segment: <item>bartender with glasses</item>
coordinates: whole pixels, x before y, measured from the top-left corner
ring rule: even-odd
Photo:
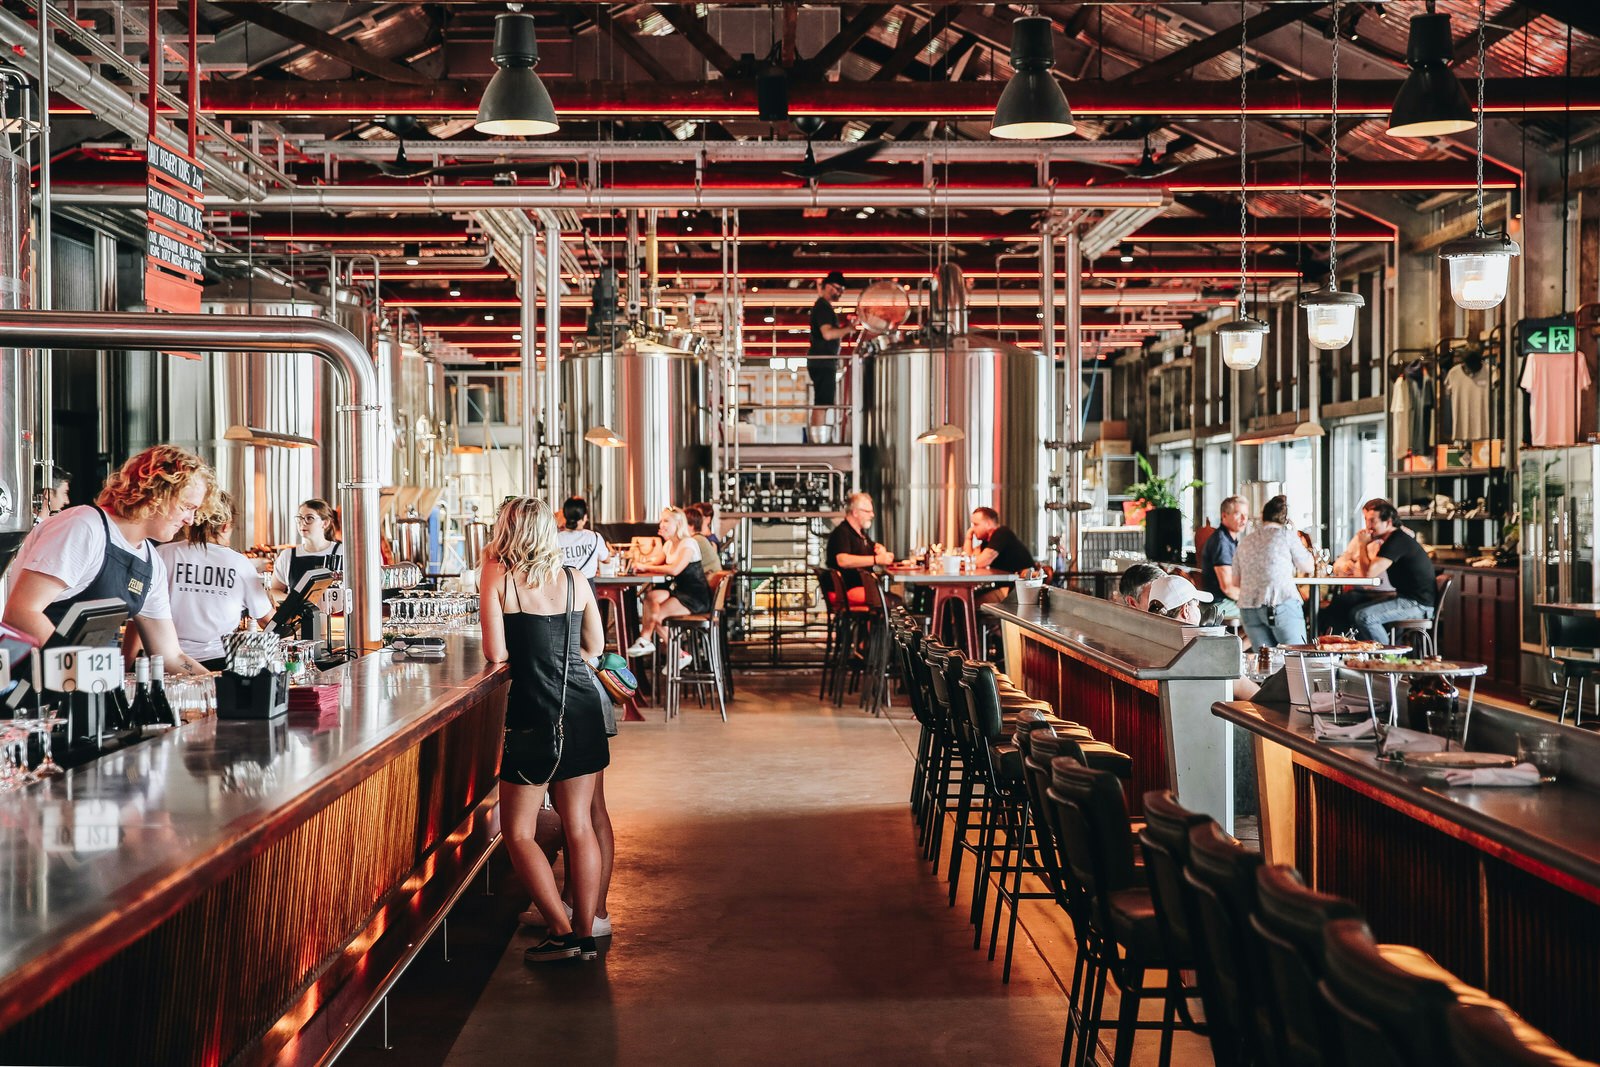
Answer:
[[[279,554],[272,568],[272,592],[281,597],[291,591],[307,572],[324,569],[338,573],[342,570],[342,544],[339,540],[338,512],[325,500],[313,498],[305,501],[299,507],[296,520],[300,541]]]
[[[198,455],[176,446],[156,445],[134,456],[107,480],[94,505],[66,508],[35,527],[13,561],[14,585],[4,609],[3,621],[44,644],[54,636],[56,626],[76,603],[105,599],[121,600],[147,651],[164,657],[170,671],[198,673],[205,669],[181,650],[171,615],[166,568],[154,545],[168,541],[193,522],[198,513],[210,513],[216,494],[215,473]]]

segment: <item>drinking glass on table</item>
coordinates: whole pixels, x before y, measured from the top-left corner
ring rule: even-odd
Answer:
[[[1517,758],[1519,763],[1531,763],[1537,768],[1543,781],[1553,782],[1559,772],[1560,758],[1560,735],[1552,731],[1535,731],[1518,734],[1518,745]]]

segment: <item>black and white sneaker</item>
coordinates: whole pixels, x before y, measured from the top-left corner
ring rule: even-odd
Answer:
[[[525,963],[543,963],[576,958],[584,951],[583,940],[570,933],[563,935],[548,935],[538,943],[526,950],[524,955]]]
[[[580,939],[580,957],[582,960],[589,961],[595,960],[598,956],[598,949],[595,937],[584,937]]]

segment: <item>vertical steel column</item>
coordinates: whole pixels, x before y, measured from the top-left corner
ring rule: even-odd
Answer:
[[[561,233],[555,226],[547,226],[545,233],[545,374],[542,400],[544,408],[544,455],[546,466],[546,484],[547,498],[552,508],[559,507],[562,497],[560,460],[561,444],[559,359],[560,343]]]
[[[1316,544],[1328,544],[1325,526],[1327,508],[1323,495],[1324,476],[1323,472],[1325,432],[1320,432],[1310,438],[1312,475],[1312,523],[1313,531],[1311,535]],[[1320,430],[1320,351],[1312,345],[1308,361],[1307,406],[1308,423]]]
[[[1043,311],[1041,349],[1047,359],[1052,386],[1056,379],[1058,313],[1055,283],[1055,235],[1047,220],[1041,231],[1038,257],[1040,272],[1040,294]],[[1063,545],[1064,525],[1061,520],[1066,462],[1062,419],[1065,406],[1063,398],[1058,395],[1054,397],[1055,417],[1051,432],[1052,441],[1047,446],[1050,452],[1050,495],[1043,503],[1051,512],[1049,536],[1055,542],[1056,552],[1065,557]]]
[[[1066,541],[1063,547],[1071,570],[1080,570],[1080,513],[1076,508],[1081,496],[1082,453],[1080,446],[1083,434],[1081,405],[1082,379],[1081,329],[1082,325],[1080,236],[1077,227],[1067,231],[1063,244],[1065,305],[1065,380],[1063,393],[1062,440],[1067,449],[1066,486]]]
[[[50,84],[51,35],[48,3],[41,3],[37,6],[39,91],[37,95],[39,116],[38,133],[39,151],[37,156],[39,209],[34,252],[38,283],[36,310],[47,311],[53,309],[53,245],[51,172],[52,166],[51,131],[49,104]],[[37,370],[35,444],[35,458],[39,471],[39,484],[50,488],[54,483],[53,419],[54,415],[53,379],[54,350],[41,350],[35,354]]]
[[[538,258],[537,235],[531,226],[523,233],[521,245],[521,337],[520,358],[521,380],[521,444],[523,456],[523,494],[529,496],[536,495],[538,490],[538,452],[535,432],[539,407],[536,402],[538,379],[536,352],[537,344],[537,290],[535,269]]]

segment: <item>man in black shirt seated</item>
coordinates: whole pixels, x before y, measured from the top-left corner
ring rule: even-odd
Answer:
[[[988,507],[978,507],[971,512],[971,523],[967,535],[967,550],[974,555],[976,567],[1016,573],[1032,569],[1036,562],[1032,552],[1009,527],[1000,524],[998,511]],[[1004,599],[1009,591],[1009,586],[996,586],[979,593],[976,598],[980,604]]]
[[[1398,512],[1388,500],[1376,498],[1363,505],[1364,527],[1356,536],[1362,551],[1357,552],[1352,577],[1387,577],[1394,588],[1394,596],[1354,590],[1339,594],[1322,615],[1324,629],[1337,633],[1353,628],[1361,639],[1388,643],[1387,624],[1404,619],[1432,619],[1436,608],[1435,568],[1425,551],[1411,534],[1397,525]],[[1372,558],[1368,545],[1379,544],[1376,556]]]
[[[865,593],[861,584],[860,569],[892,563],[895,557],[888,549],[868,538],[866,533],[875,516],[873,500],[868,493],[856,492],[848,498],[845,519],[830,533],[825,550],[825,564],[840,574],[849,604],[856,605],[865,603]]]

